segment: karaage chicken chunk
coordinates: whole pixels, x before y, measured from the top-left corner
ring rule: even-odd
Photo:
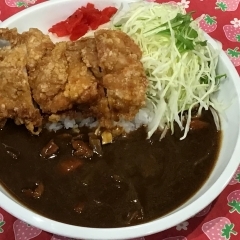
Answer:
[[[10,45],[13,47],[20,43],[21,41],[21,34],[18,33],[17,28],[11,28],[13,29],[5,28],[0,28],[0,39],[3,39],[9,41]]]
[[[67,58],[68,66],[68,81],[65,88],[64,95],[69,98],[77,104],[90,104],[95,101],[98,94],[97,83],[96,79],[81,58],[81,54],[80,53],[82,49],[82,44],[79,42],[67,42],[67,49],[65,54]]]
[[[97,82],[92,74],[80,58],[79,46],[75,43],[67,42],[59,42],[61,43],[56,43],[55,48],[40,60],[34,73],[34,77],[31,85],[34,99],[44,113],[55,113],[71,109],[74,105],[81,104],[88,104],[95,100],[98,94],[97,89]]]
[[[98,87],[98,96],[97,101],[94,102],[90,107],[90,111],[92,115],[93,116],[98,119],[100,126],[110,129],[114,127],[114,121],[112,112],[109,107],[109,104],[105,89],[100,84]]]
[[[29,31],[24,32],[21,34],[21,38],[20,43],[26,45],[28,57],[27,58],[27,69],[29,77],[29,83],[31,88],[33,88],[34,87],[32,81],[34,80],[32,80],[35,76],[35,71],[37,67],[39,61],[47,54],[54,49],[54,45],[49,36],[44,34],[38,29],[34,28],[30,28]]]
[[[42,33],[39,29],[35,28],[31,28],[27,31],[22,33],[21,36],[21,43],[22,43],[26,44],[27,52],[28,55],[27,60],[27,64],[28,70],[33,71],[35,70],[36,64],[37,66],[39,60],[46,54],[54,48],[54,44],[53,43],[48,35]]]
[[[132,120],[135,116],[139,110],[145,103],[145,95],[147,84],[145,75],[141,63],[136,63],[131,65],[113,73],[108,74],[103,77],[103,85],[107,90],[107,97],[110,109],[112,113],[113,119],[117,121],[120,117],[126,120]]]
[[[34,78],[32,78],[31,86],[34,99],[39,106],[43,113],[54,113],[72,108],[72,103],[70,99],[64,96],[64,92],[68,77],[68,65],[67,60],[65,55],[66,49],[66,42],[62,42],[56,44],[54,49],[47,55],[42,58],[38,63],[36,70],[34,72]]]
[[[108,73],[111,72],[121,70],[125,67],[136,62],[136,61],[140,61],[142,54],[140,49],[136,43],[125,33],[117,30],[110,30],[102,29],[97,31],[94,33],[96,44],[99,62],[100,67]]]
[[[100,68],[99,64],[98,55],[95,38],[87,37],[85,38],[83,38],[78,41],[78,44],[80,44],[80,51],[81,57],[83,61],[89,69],[93,72],[94,76],[100,79],[103,77],[104,73],[102,69]]]
[[[105,90],[108,101],[109,108],[112,113],[112,119],[117,120],[121,118],[128,120],[132,120],[138,111],[145,103],[145,96],[147,85],[147,79],[141,61],[141,52],[139,48],[129,36],[121,31],[105,30],[99,30],[95,32],[96,45],[98,54],[99,64],[102,69],[106,73],[103,77],[102,84]]]
[[[1,122],[9,118],[14,119],[15,123],[19,125],[21,124],[25,124],[27,128],[33,133],[39,133],[40,129],[42,125],[42,117],[38,109],[34,106],[28,81],[28,78],[26,70],[27,54],[26,45],[19,45],[12,49],[8,48],[0,49],[0,110],[0,118]]]

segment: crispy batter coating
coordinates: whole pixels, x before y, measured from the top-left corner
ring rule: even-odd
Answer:
[[[97,82],[95,78],[82,61],[80,57],[79,46],[77,43],[71,42],[61,42],[56,44],[54,49],[45,56],[39,61],[38,66],[34,73],[35,77],[32,82],[32,86],[33,96],[35,100],[39,105],[41,109],[44,113],[54,113],[71,109],[75,104],[89,104],[96,99],[98,94],[97,89]]]
[[[82,60],[81,57],[80,52],[82,48],[80,42],[67,42],[67,50],[65,55],[66,55],[68,63],[68,80],[64,93],[65,96],[69,98],[77,104],[85,104],[89,103],[89,104],[96,100],[97,94],[98,96],[97,87],[97,82],[94,76],[93,75]]]
[[[128,35],[120,31],[106,30],[102,29],[95,32],[96,43],[98,54],[99,64],[106,74],[103,77],[102,84],[105,89],[109,107],[112,114],[112,119],[115,120],[122,118],[129,120],[133,119],[133,118],[141,107],[145,104],[145,94],[147,86],[147,80],[141,61],[140,63],[141,56],[141,52],[139,48]]]
[[[121,70],[125,67],[130,65],[136,62],[136,61],[140,61],[142,54],[140,49],[128,35],[120,31],[116,30],[110,30],[102,29],[95,32],[95,37],[98,55],[99,63],[100,67],[108,73],[111,72]]]
[[[96,102],[91,105],[90,110],[91,111],[93,116],[95,116],[98,120],[101,126],[105,127],[109,129],[110,129],[114,126],[113,121],[112,113],[109,107],[109,104],[108,99],[105,94],[105,89],[100,84],[98,87],[98,98]]]
[[[18,33],[17,29],[15,28],[11,29],[5,28],[7,29],[1,28],[0,29],[0,38],[7,40],[10,42],[12,48],[13,48],[18,45],[24,44],[26,45],[27,55],[28,53],[26,67],[28,72],[29,78],[29,83],[31,88],[32,86],[32,79],[35,78],[35,70],[39,61],[41,60],[44,55],[45,55],[54,48],[54,44],[51,40],[49,36],[42,33],[39,29],[35,28],[30,28],[29,31],[23,32],[22,34]]]
[[[26,44],[27,54],[28,54],[27,61],[27,70],[33,70],[37,63],[46,53],[47,52],[52,50],[54,46],[54,44],[51,40],[49,36],[42,33],[39,29],[35,28],[31,28],[27,31],[22,33],[22,34],[18,33],[17,29],[15,28],[10,29],[6,28],[0,28],[0,38],[3,39],[10,41],[11,47],[14,47],[21,44]]]
[[[18,33],[17,28],[11,28],[13,29],[5,28],[0,28],[0,39],[2,39],[6,40],[10,42],[11,46],[15,46],[21,42],[21,34]]]
[[[81,38],[78,42],[80,45],[80,51],[81,57],[83,61],[89,69],[93,72],[94,76],[98,78],[99,79],[103,77],[104,76],[104,72],[103,71],[100,67],[99,64],[97,48],[95,38],[85,37],[87,38]]]
[[[29,86],[27,73],[26,71],[27,53],[25,45],[20,45],[12,49],[0,49],[0,110],[0,121],[3,123],[6,119],[10,118],[14,119],[16,124],[25,124],[28,129],[33,133],[39,133],[34,131],[36,127],[41,127],[42,123],[42,118],[38,109],[34,107]]]
[[[136,63],[124,68],[120,71],[108,74],[103,77],[103,85],[107,90],[107,96],[110,110],[112,111],[114,120],[121,118],[128,120],[132,120],[138,111],[145,103],[145,95],[147,84],[145,75],[141,63]]]
[[[54,45],[49,36],[44,34],[38,29],[34,28],[30,28],[29,31],[24,32],[21,34],[21,38],[20,43],[24,43],[26,45],[28,57],[27,60],[27,69],[29,77],[29,83],[31,88],[35,87],[33,86],[33,80],[36,76],[35,77],[36,72],[35,71],[38,66],[37,66],[39,61],[47,54],[54,49]]]
[[[62,42],[56,44],[54,49],[47,55],[42,58],[38,63],[37,67],[35,71],[35,78],[32,79],[32,89],[33,97],[41,109],[43,113],[54,113],[72,108],[72,104],[71,100],[64,96],[65,84],[66,86],[68,75],[68,65],[67,60],[65,55],[66,47],[66,42]]]
[[[32,132],[35,126],[42,125],[42,118],[39,110],[34,107],[32,97],[37,105],[41,110],[41,114],[53,116],[61,116],[65,114],[81,112],[82,116],[92,116],[97,118],[102,126],[109,128],[114,127],[114,121],[121,119],[132,120],[137,112],[145,103],[145,95],[147,87],[147,81],[141,61],[141,52],[139,48],[129,36],[121,31],[109,30],[104,29],[96,31],[93,38],[83,38],[74,42],[61,42],[54,44],[48,36],[43,34],[40,30],[33,28],[28,31],[21,34],[17,33],[16,29],[0,29],[0,37],[10,41],[12,49],[8,48],[2,49],[0,57],[1,78],[5,80],[0,83],[0,126],[3,125],[7,118],[14,118],[17,124],[24,123]]]
[[[30,28],[29,31],[23,32],[21,36],[21,43],[25,43],[26,45],[28,56],[27,60],[27,64],[28,70],[34,71],[36,66],[38,62],[43,56],[54,48],[54,45],[49,36],[42,33],[39,29],[35,28]]]

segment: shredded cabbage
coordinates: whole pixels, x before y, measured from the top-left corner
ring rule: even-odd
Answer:
[[[119,29],[129,35],[141,48],[143,55],[141,60],[149,81],[147,93],[147,99],[151,102],[154,107],[154,118],[148,126],[148,138],[159,128],[163,130],[169,127],[174,133],[174,120],[184,132],[181,140],[186,137],[190,126],[192,110],[197,107],[200,115],[203,109],[215,108],[213,101],[211,101],[211,94],[218,90],[219,80],[215,71],[218,59],[218,51],[214,50],[206,43],[203,32],[198,26],[198,21],[193,21],[190,14],[186,14],[185,10],[178,5],[166,4],[160,4],[152,2],[141,2],[132,3],[129,7],[130,8],[118,21],[114,23],[114,29]]]

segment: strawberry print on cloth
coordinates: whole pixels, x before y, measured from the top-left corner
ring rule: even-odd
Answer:
[[[236,11],[239,5],[240,1],[240,0],[218,0],[216,4],[217,6],[217,8],[221,9],[223,11]]]
[[[5,0],[6,5],[10,7],[29,7],[27,6],[31,5],[35,4],[36,0]]]
[[[240,166],[239,166],[231,180],[230,179],[229,185],[233,185],[239,183],[240,183]]]
[[[235,211],[240,214],[240,190],[238,190],[231,192],[228,196],[227,198],[228,202],[228,207],[229,205],[231,209],[228,211],[231,213],[235,212]]]
[[[228,25],[224,25],[223,28],[225,35],[228,40],[232,42],[239,42],[240,44],[240,19],[239,21],[236,17],[233,21],[230,22],[233,24]]]
[[[202,230],[207,236],[210,240],[226,240],[231,239],[231,235],[237,235],[238,233],[234,230],[234,226],[235,226],[228,218],[224,217],[219,217],[203,224],[202,226]]]
[[[3,225],[4,227],[5,223],[3,215],[0,213],[0,234],[4,232]]]
[[[14,234],[15,236],[15,240],[28,240],[34,238],[40,234],[43,231],[30,225],[20,220],[16,220],[13,225]]]
[[[27,8],[39,3],[47,1],[45,0],[0,0],[0,22],[3,21],[13,15]]]
[[[200,27],[207,33],[210,33],[216,30],[217,26],[217,23],[216,18],[217,17],[213,16],[212,17],[207,14],[203,14],[202,17],[202,18],[199,23]]]
[[[240,66],[240,50],[237,46],[235,49],[228,48],[226,51],[226,53],[230,59],[236,67],[239,66]],[[237,178],[239,182],[240,179],[239,178],[240,176],[238,175],[236,179],[237,181]]]

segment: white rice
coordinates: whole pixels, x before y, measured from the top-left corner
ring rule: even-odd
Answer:
[[[153,116],[153,112],[148,108],[143,108],[139,110],[139,111],[136,115],[133,121],[126,121],[122,119],[121,119],[117,122],[115,122],[115,125],[118,126],[122,127],[125,131],[127,133],[128,133],[137,129],[143,125],[148,125],[152,120]]]
[[[151,106],[147,106],[139,110],[135,117],[132,121],[128,121],[121,119],[117,122],[114,122],[114,125],[122,127],[126,133],[128,133],[137,129],[143,125],[148,125],[152,120],[154,115],[153,110]],[[68,129],[72,129],[85,126],[91,128],[97,128],[99,123],[98,122],[95,118],[91,117],[85,118],[78,118],[78,120],[72,119],[68,118],[70,117],[64,117],[66,118],[61,118],[60,121],[52,123],[48,123],[46,124],[46,128],[50,131],[55,131],[55,132],[63,128]]]

